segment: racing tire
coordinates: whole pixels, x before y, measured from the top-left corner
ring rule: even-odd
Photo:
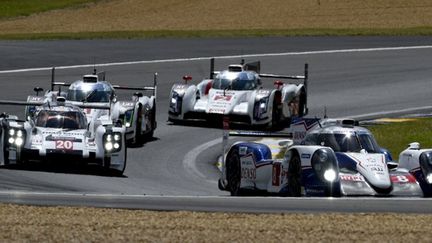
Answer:
[[[288,187],[289,195],[293,197],[300,197],[301,195],[301,162],[299,157],[296,153],[291,160],[289,164],[288,171]]]
[[[277,129],[280,127],[281,123],[282,111],[280,108],[276,98],[274,98],[273,101],[272,115],[272,119],[270,123],[270,128],[273,129]]]
[[[150,113],[151,117],[150,119],[151,123],[150,131],[146,134],[146,140],[151,140],[154,136],[154,130],[155,130],[157,125],[156,122],[156,104],[154,104],[154,106],[151,111]]]
[[[231,195],[232,196],[239,196],[242,194],[242,190],[240,189],[241,177],[241,171],[240,160],[237,149],[233,149],[228,155],[227,157],[226,166],[227,179],[228,183],[227,188]]]
[[[142,143],[143,139],[142,130],[142,106],[143,105],[139,104],[138,109],[136,122],[135,133],[135,137],[133,140],[134,145]]]

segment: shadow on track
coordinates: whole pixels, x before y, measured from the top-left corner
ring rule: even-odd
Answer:
[[[42,162],[27,162],[27,163],[15,165],[8,165],[0,167],[1,169],[18,170],[27,171],[44,172],[55,173],[72,174],[89,175],[98,176],[111,177],[128,178],[124,175],[119,175],[116,171],[102,167],[102,166],[94,164],[72,163],[66,163]]]

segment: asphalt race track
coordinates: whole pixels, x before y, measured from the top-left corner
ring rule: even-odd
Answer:
[[[124,177],[114,177],[100,172],[99,168],[67,165],[34,165],[16,168],[5,168],[0,170],[0,201],[49,205],[81,205],[168,210],[241,211],[264,212],[287,211],[351,211],[432,212],[429,199],[393,199],[371,198],[344,199],[234,198],[227,198],[228,193],[219,191],[217,187],[218,171],[214,164],[221,151],[220,139],[222,132],[218,128],[172,125],[167,123],[168,97],[172,84],[180,82],[183,75],[188,74],[192,76],[195,83],[209,75],[209,57],[223,57],[216,60],[216,69],[224,69],[228,64],[240,62],[242,57],[248,61],[261,60],[261,72],[283,74],[302,75],[304,63],[308,63],[310,78],[308,96],[310,116],[322,117],[325,106],[329,117],[347,117],[368,118],[415,112],[430,113],[432,109],[432,38],[428,37],[312,37],[308,38],[180,39],[65,41],[0,41],[0,99],[25,100],[35,86],[49,88],[51,66],[62,66],[56,70],[57,81],[72,81],[93,70],[92,64],[96,63],[98,71],[107,71],[107,79],[114,83],[137,86],[151,84],[154,71],[159,73],[157,112],[158,127],[155,133],[155,139],[138,148],[129,148],[127,166]],[[0,111],[23,116],[23,107],[3,106]],[[121,93],[122,97],[132,96],[127,93]],[[272,86],[272,80],[265,85]]]

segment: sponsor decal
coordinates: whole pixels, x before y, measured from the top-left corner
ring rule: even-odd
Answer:
[[[127,107],[133,107],[134,106],[134,102],[131,102],[123,101],[119,104],[122,106]]]
[[[301,154],[301,158],[304,159],[310,159],[311,155],[309,154]]]
[[[251,153],[250,155],[245,156],[240,158],[241,166],[241,178],[244,179],[251,180],[255,180],[256,178],[256,173],[255,162],[253,157]]]
[[[239,155],[246,155],[247,153],[247,147],[239,147]]]
[[[229,101],[231,100],[233,96],[229,95],[224,95],[226,96],[220,95],[215,95],[213,99],[215,101]]]
[[[225,113],[225,109],[221,108],[210,108],[209,111],[209,113],[223,114]]]
[[[391,179],[392,183],[414,183],[416,182],[415,178],[411,175],[391,175]]]
[[[270,93],[270,91],[268,90],[259,90],[258,89],[257,94],[268,96]]]
[[[359,175],[342,175],[341,173],[340,178],[341,180],[345,181],[349,181],[362,182],[366,180],[361,176]]]

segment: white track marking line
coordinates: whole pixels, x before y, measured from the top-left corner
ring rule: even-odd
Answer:
[[[330,54],[343,53],[363,52],[386,51],[412,50],[423,49],[432,49],[432,45],[426,45],[422,46],[408,46],[392,47],[370,48],[349,49],[331,50],[312,51],[296,52],[269,53],[259,54],[232,55],[222,56],[203,57],[170,59],[152,60],[134,61],[126,62],[115,62],[111,63],[91,64],[78,65],[64,66],[59,66],[55,69],[70,69],[79,68],[96,67],[119,66],[126,65],[147,64],[158,63],[181,62],[207,60],[211,58],[224,59],[238,58],[259,57],[289,56],[302,55]],[[40,68],[32,68],[24,69],[6,70],[0,71],[0,74],[11,73],[23,72],[42,71],[51,70],[53,67],[42,67]]]
[[[411,113],[413,112],[427,110],[431,110],[432,112],[432,106],[423,106],[421,107],[407,108],[403,109],[387,111],[376,112],[363,114],[362,115],[346,116],[347,117],[355,119],[359,119],[363,118],[379,116],[391,115],[401,113]]]
[[[209,180],[207,176],[206,176],[198,170],[197,166],[197,158],[201,152],[209,148],[218,144],[220,145],[220,149],[222,150],[222,135],[221,133],[221,137],[210,141],[203,144],[190,150],[184,157],[183,162],[182,161],[184,169],[185,167],[186,172],[193,172],[190,174],[193,174],[206,181],[212,184],[218,183],[216,182],[218,181],[210,180]]]

